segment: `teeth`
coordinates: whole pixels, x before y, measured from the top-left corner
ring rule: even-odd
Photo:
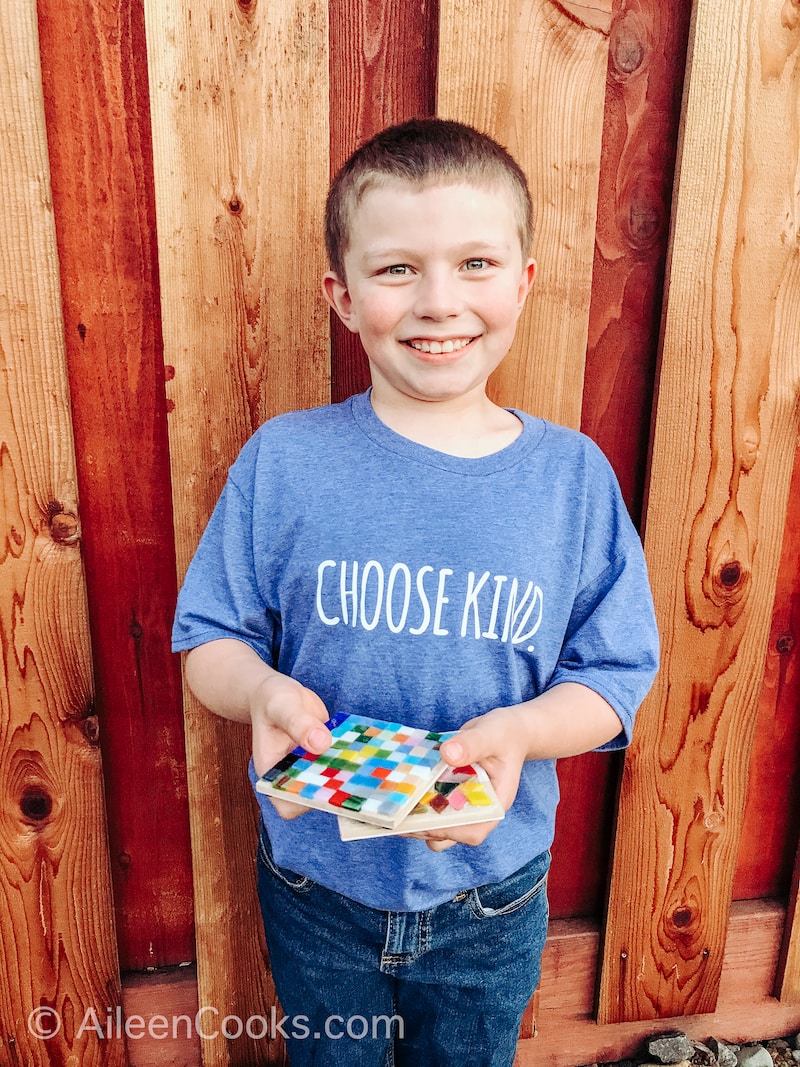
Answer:
[[[433,340],[412,340],[408,342],[415,350],[433,354],[451,353],[465,347],[471,342],[472,338],[463,338],[465,339],[448,340],[441,342]]]

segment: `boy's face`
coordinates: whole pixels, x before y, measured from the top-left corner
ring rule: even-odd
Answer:
[[[393,181],[366,191],[352,217],[349,248],[344,259],[346,281],[329,272],[323,281],[324,294],[349,329],[359,335],[369,358],[375,398],[390,403],[406,398],[423,401],[443,401],[484,396],[487,378],[507,353],[513,340],[517,321],[535,274],[535,261],[523,257],[511,191],[502,184],[486,187],[463,184],[422,187]]]

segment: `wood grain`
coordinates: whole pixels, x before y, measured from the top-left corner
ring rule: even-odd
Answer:
[[[358,145],[385,127],[415,117],[434,114],[438,23],[438,0],[329,0],[330,49],[330,160],[332,173],[336,172]],[[370,383],[367,359],[358,337],[347,330],[336,315],[331,315],[331,399],[337,402],[365,389]]]
[[[14,1062],[39,1067],[51,1063],[121,1066],[126,1058],[123,1043],[81,1025],[91,1009],[103,1022],[120,997],[97,721],[93,706],[91,659],[70,417],[35,9],[33,0],[14,0],[5,8],[0,31],[0,91],[3,97],[4,127],[0,145],[0,294],[0,474],[2,517],[0,600],[0,788],[2,792],[0,836],[0,1023],[5,1053]],[[35,1038],[31,1012],[43,1010],[56,1014],[39,1021],[49,1040]]]
[[[776,973],[775,994],[783,1003],[800,1004],[800,848],[798,848],[795,862],[780,958]]]
[[[784,898],[792,884],[792,872],[800,829],[800,725],[800,675],[797,644],[800,638],[800,464],[796,458],[791,485],[764,672],[760,691],[756,729],[750,763],[746,802],[733,889],[733,899],[752,899],[762,897]]]
[[[539,264],[539,275],[518,328],[515,344],[492,380],[492,397],[499,403],[517,406],[570,427],[579,427],[585,361],[611,5],[609,0],[581,4],[552,2],[548,0],[505,0],[487,5],[476,0],[441,0],[438,89],[438,113],[479,127],[507,146],[526,172],[535,204],[536,230],[533,253]]]
[[[617,0],[610,32],[587,352],[580,428],[599,444],[613,465],[634,522],[640,522],[653,390],[664,268],[690,4],[647,0]],[[621,763],[604,756],[590,754],[558,762],[561,791],[549,884],[552,914],[559,917],[600,915],[605,905],[613,818]]]
[[[717,1010],[712,1014],[682,1015],[661,1021],[656,1028],[652,1020],[597,1026],[593,1016],[599,937],[596,927],[579,919],[552,923],[542,961],[542,978],[535,1022],[536,1037],[520,1042],[515,1067],[572,1067],[577,1063],[606,1063],[635,1058],[645,1039],[654,1033],[672,1029],[683,1031],[695,1040],[706,1041],[711,1035],[725,1041],[746,1044],[771,1036],[795,1033],[800,1027],[800,1006],[778,1003],[771,994],[785,911],[776,901],[748,901],[734,904],[730,913]]]
[[[632,1056],[653,1032],[653,1022],[624,1023],[598,1028],[592,1016],[599,939],[597,924],[575,919],[551,922],[542,962],[542,980],[518,1048],[515,1067],[573,1067],[577,1063],[606,1063]],[[800,1026],[800,1009],[795,1005],[781,1004],[770,995],[784,919],[784,909],[774,900],[735,903],[731,912],[718,1009],[714,1014],[671,1019],[664,1027],[679,1029],[704,1042],[710,1035],[741,1044],[796,1031]],[[123,982],[123,997],[127,1017],[135,1014],[147,1020],[157,1015],[192,1018],[198,1007],[196,982],[192,967],[165,974],[128,976]],[[173,1039],[132,1041],[130,1067],[200,1067],[200,1041],[180,1024]]]
[[[120,963],[123,970],[175,964],[194,958],[193,899],[179,660],[170,654],[169,637],[177,592],[156,249],[149,106],[142,7],[131,0],[39,0],[38,17],[74,432],[96,689],[96,710],[101,722]]]
[[[659,0],[619,0],[615,5],[610,35],[589,324],[581,428],[601,446],[614,468],[634,522],[640,523],[645,476],[680,108],[691,5],[685,2],[664,3]]]
[[[645,540],[664,648],[661,672],[641,713],[623,775],[601,981],[599,1020],[605,1023],[712,1011],[716,1005],[760,686],[769,631],[796,438],[800,360],[800,261],[797,224],[799,20],[795,3],[778,0],[743,0],[733,13],[705,0],[695,5],[670,262]]]
[[[276,412],[318,404],[329,400],[328,314],[318,292],[322,271],[321,216],[329,169],[327,5],[289,0],[182,3],[151,0],[145,6],[154,137],[155,177],[165,356],[175,375],[167,382],[178,568],[182,575],[237,452],[257,425]],[[244,1019],[268,1013],[275,998],[266,971],[254,881],[255,805],[245,774],[250,742],[245,730],[203,712],[186,691],[185,708],[201,1002]],[[228,1041],[222,1033],[202,1045],[206,1065],[282,1062],[283,1049],[247,1038]]]
[[[751,769],[750,784],[734,892],[744,883],[748,889],[756,882],[751,856],[763,855],[765,867],[777,884],[782,896],[789,885],[787,916],[775,986],[775,995],[786,1003],[800,1003],[800,777],[796,771],[800,762],[800,673],[798,669],[798,642],[800,631],[800,453],[798,449],[790,491],[790,501],[783,538],[783,547],[764,684],[762,689],[759,723]],[[770,768],[775,768],[775,780],[766,781]],[[783,879],[784,869],[788,869],[788,878]],[[763,873],[757,884],[765,882]]]

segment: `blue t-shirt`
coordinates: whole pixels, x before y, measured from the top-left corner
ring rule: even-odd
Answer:
[[[651,684],[657,666],[658,640],[642,549],[608,462],[588,437],[516,411],[523,433],[502,451],[480,458],[453,457],[397,435],[376,417],[367,392],[341,404],[277,416],[261,427],[241,451],[193,560],[180,594],[173,636],[176,651],[228,636],[249,644],[268,663],[318,693],[332,715],[344,711],[446,732],[496,707],[518,704],[564,681],[580,682],[602,695],[620,716],[622,732],[606,749],[628,743],[634,715]],[[421,841],[395,837],[343,843],[333,815],[316,810],[284,822],[265,797],[258,795],[277,863],[374,908],[423,911],[465,889],[503,879],[552,844],[558,789],[554,760],[527,761],[514,805],[482,844],[433,852]]]

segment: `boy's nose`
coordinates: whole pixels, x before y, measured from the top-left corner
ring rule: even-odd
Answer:
[[[419,318],[442,319],[458,315],[462,309],[462,303],[458,290],[458,286],[449,278],[443,275],[433,274],[422,279],[417,296],[415,311]]]

